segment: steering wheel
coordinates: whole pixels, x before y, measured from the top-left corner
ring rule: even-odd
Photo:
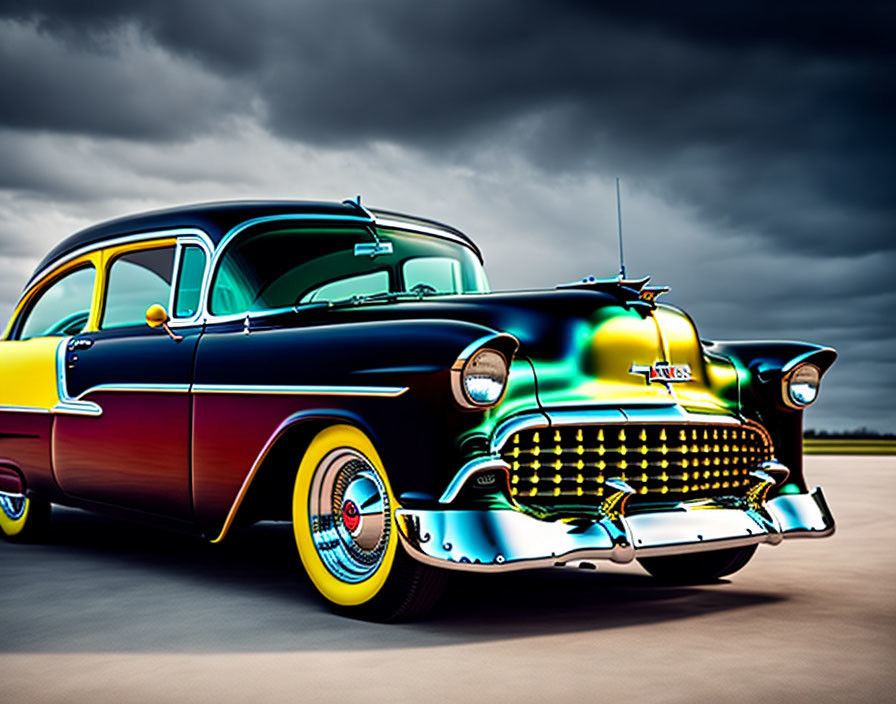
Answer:
[[[58,321],[48,328],[43,334],[43,336],[61,336],[74,335],[81,332],[87,323],[89,311],[78,311],[67,316]]]

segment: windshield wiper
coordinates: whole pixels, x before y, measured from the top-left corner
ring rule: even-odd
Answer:
[[[382,302],[389,303],[401,300],[420,300],[426,297],[445,294],[434,292],[413,291],[405,292],[383,292],[374,294],[358,295],[331,301],[315,301],[304,303],[297,302],[294,306],[295,312],[307,310],[337,308],[361,305],[368,303],[375,303]]]

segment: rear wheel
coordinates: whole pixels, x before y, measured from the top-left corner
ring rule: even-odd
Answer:
[[[0,533],[5,540],[12,542],[39,542],[45,539],[48,533],[50,518],[50,504],[38,499],[0,494]]]
[[[412,560],[400,546],[394,519],[396,504],[379,456],[366,434],[353,426],[335,425],[320,432],[312,441],[299,466],[294,487],[292,515],[295,538],[302,562],[317,590],[336,610],[354,617],[382,621],[402,620],[423,614],[436,603],[444,582],[444,573]]]
[[[639,559],[640,564],[652,575],[663,582],[673,584],[697,584],[711,582],[738,571],[748,563],[757,549],[755,545],[704,552]]]

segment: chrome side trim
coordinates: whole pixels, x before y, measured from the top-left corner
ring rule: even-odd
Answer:
[[[58,375],[58,391],[61,401],[51,409],[53,413],[97,416],[102,414],[102,407],[95,402],[83,400],[89,394],[110,392],[163,393],[240,394],[340,396],[363,396],[392,398],[400,396],[409,390],[409,387],[345,386],[292,386],[181,384],[145,384],[141,383],[123,384],[102,384],[89,387],[76,397],[69,396],[65,387],[64,371]],[[60,345],[61,355],[57,353],[57,369],[64,369],[64,345]],[[36,408],[34,412],[50,412]]]
[[[454,477],[440,498],[438,503],[445,504],[450,504],[457,496],[468,480],[475,474],[482,472],[493,470],[503,470],[506,474],[510,468],[508,464],[499,458],[486,457],[473,460],[465,464]]]
[[[93,393],[116,392],[137,392],[160,393],[188,393],[191,388],[189,384],[155,384],[143,383],[121,384],[110,383],[108,384],[101,384],[90,387],[79,394],[74,400],[79,401],[88,395]]]
[[[193,393],[208,394],[238,394],[295,395],[338,396],[355,396],[398,397],[408,391],[410,387],[362,386],[356,386],[298,385],[294,386],[278,385],[242,385],[194,384],[191,388]]]
[[[101,384],[90,387],[74,398],[68,394],[65,372],[65,356],[68,343],[72,337],[62,338],[57,348],[56,358],[57,394],[60,401],[52,408],[47,411],[57,414],[72,415],[101,416],[103,412],[102,406],[92,401],[83,400],[88,394],[99,392],[187,393],[191,390],[189,384],[145,384],[141,383],[121,384]]]
[[[0,412],[25,413],[50,413],[50,409],[38,407],[26,406],[2,405],[4,406],[0,406]]]

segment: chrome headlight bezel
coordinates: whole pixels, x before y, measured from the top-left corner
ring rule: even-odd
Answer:
[[[503,334],[488,339],[484,344],[471,345],[456,361],[451,369],[451,387],[456,402],[460,408],[467,410],[482,410],[493,407],[501,403],[507,390],[510,371],[510,361],[504,351],[489,343],[506,342],[503,338],[508,338],[514,345],[510,352],[515,351],[517,340],[511,336]]]
[[[816,365],[807,362],[797,365],[782,378],[781,394],[783,403],[789,408],[796,410],[801,410],[807,408],[817,400],[822,376],[822,372]]]

